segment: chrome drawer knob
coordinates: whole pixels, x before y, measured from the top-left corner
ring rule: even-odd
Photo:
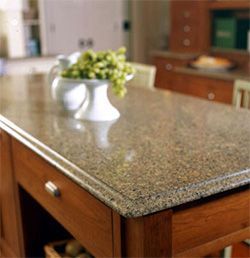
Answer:
[[[183,17],[188,18],[192,15],[191,14],[189,11],[184,11],[183,13]]]
[[[208,99],[210,100],[214,100],[215,98],[215,94],[211,92],[209,93],[208,94]]]
[[[170,71],[171,69],[172,71],[173,65],[169,63],[165,65],[166,70]]]
[[[183,31],[187,33],[188,32],[190,32],[191,28],[189,25],[185,25],[183,28]]]
[[[55,197],[59,197],[61,194],[59,189],[53,182],[49,181],[45,183],[45,190],[50,194]]]
[[[184,39],[183,41],[183,45],[187,47],[190,46],[191,43],[189,39]]]

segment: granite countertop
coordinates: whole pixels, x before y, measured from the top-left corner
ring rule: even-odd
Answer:
[[[56,167],[64,174],[120,214],[126,217],[135,217],[144,215],[182,204],[234,188],[249,184],[250,180],[250,110],[238,110],[228,105],[212,103],[207,101],[167,91],[156,90],[152,91],[140,88],[129,88],[127,96],[121,100],[111,96],[111,100],[121,113],[119,120],[113,122],[97,123],[76,120],[58,108],[51,100],[46,78],[40,75],[30,76],[4,77],[0,78],[0,127],[15,137]]]
[[[151,56],[156,56],[160,57],[173,58],[183,60],[188,60],[193,59],[200,55],[200,53],[186,53],[176,52],[164,50],[155,50],[151,51]]]
[[[56,61],[57,56],[55,55],[40,55],[36,56],[30,56],[20,57],[16,57],[12,58],[4,57],[2,59],[8,62],[8,61],[12,62],[11,61],[19,62],[17,61],[23,62],[28,61],[45,60],[54,60]]]

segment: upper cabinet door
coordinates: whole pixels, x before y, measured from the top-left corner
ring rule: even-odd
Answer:
[[[124,7],[126,1],[118,0],[67,0],[44,0],[43,11],[43,23],[45,30],[46,46],[47,54],[69,54],[75,51],[83,51],[89,48],[93,48],[94,50],[111,49],[115,49],[124,44],[125,38],[122,26],[125,14]]]

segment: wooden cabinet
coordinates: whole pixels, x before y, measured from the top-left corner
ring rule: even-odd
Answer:
[[[193,0],[189,1],[181,0],[173,0],[170,4],[171,25],[169,42],[171,51],[182,52],[198,52],[208,50],[210,42],[209,35],[210,26],[208,21],[209,13],[208,9],[206,8],[207,0],[201,1]]]
[[[171,0],[170,3],[170,8],[171,24],[169,42],[170,50],[177,52],[193,52],[197,53],[206,51],[210,49],[212,44],[211,36],[213,33],[212,29],[213,23],[214,12],[219,10],[240,11],[238,10],[249,12],[250,6],[249,1],[245,0],[238,0],[234,1],[226,0],[222,1],[214,0],[204,0],[200,1],[194,0]]]
[[[111,209],[106,206],[91,195],[72,182],[50,165],[43,160],[33,152],[14,139],[12,143],[13,149],[13,154],[14,168],[16,175],[16,179],[21,186],[54,217],[77,239],[94,255],[100,257],[110,257],[113,255],[112,230],[112,214]]]
[[[211,38],[213,21],[216,10],[227,10],[249,11],[250,5],[249,1],[242,0],[236,1],[223,0],[225,1],[207,0],[200,1],[194,0],[172,0],[170,4],[170,8],[171,24],[169,42],[169,50],[177,55],[183,54],[194,53],[198,55],[205,54],[224,57],[233,61],[241,72],[240,73],[245,74],[245,79],[249,74],[249,52],[242,50],[237,50],[218,48],[211,48],[212,42]],[[203,73],[195,72],[186,72],[180,69],[175,69],[188,63],[188,61],[182,62],[177,58],[163,58],[159,56],[154,58],[154,63],[157,67],[156,80],[156,87],[168,89],[182,93],[230,104],[232,103],[233,83],[233,79],[224,79],[222,76],[218,77]],[[166,69],[168,63],[171,63],[171,69]],[[238,78],[236,75],[234,78]]]
[[[206,99],[212,101],[216,101],[230,104],[232,103],[233,85],[233,80],[226,80],[209,77],[205,75],[195,75],[182,72],[177,69],[180,67],[186,66],[189,60],[182,60],[174,58],[154,57],[154,63],[157,68],[155,86],[159,88],[167,89],[186,94]]]
[[[178,78],[178,76],[175,72],[174,74],[174,69],[178,66],[182,66],[186,64],[187,62],[187,60],[171,58],[167,58],[157,57],[154,60],[154,64],[157,68],[156,72],[156,76],[155,83],[156,87],[166,89],[172,89],[172,87],[174,87],[176,81]]]
[[[51,235],[55,229],[53,221],[45,224],[51,227],[46,229],[47,235],[41,227],[43,227],[42,221],[46,218],[45,210],[57,221],[74,237],[79,240],[84,247],[94,255],[98,257],[113,257],[113,230],[112,219],[114,215],[113,211],[90,194],[72,182],[37,155],[22,144],[12,138],[6,132],[0,132],[0,147],[1,161],[0,178],[1,186],[0,190],[1,204],[1,214],[0,257],[23,257],[28,254],[34,256],[30,250],[23,250],[27,247],[33,249],[32,245],[37,246],[37,240],[34,240],[35,234],[41,234],[43,238],[40,243],[46,243],[46,241],[51,241]],[[52,186],[58,187],[58,194],[54,195],[53,188],[45,187],[47,182],[51,182]],[[34,201],[27,200],[26,196],[30,196]],[[43,245],[38,248],[42,250]],[[43,217],[41,221],[39,217]]]
[[[12,167],[12,162],[10,138],[7,134],[2,131],[0,134],[0,196],[1,204],[0,214],[1,224],[0,247],[0,257],[22,257],[24,256],[22,236],[21,223],[21,219],[19,205],[17,187]]]
[[[223,80],[219,79],[215,79],[204,76],[199,76],[187,74],[183,74],[178,72],[175,73],[178,79],[172,88],[172,90],[182,93],[202,98],[206,99],[210,101],[216,101],[224,103],[231,104],[232,102],[233,86],[233,81]]]
[[[242,9],[249,9],[250,7],[250,2],[247,0],[239,0],[235,1],[227,0],[222,1],[218,0],[210,0],[208,3],[208,8],[212,10],[223,10],[228,9],[226,10],[235,9],[239,10]]]
[[[0,172],[1,180],[1,232],[0,245],[1,257],[43,257],[43,245],[52,240],[54,236],[50,235],[55,231],[55,224],[66,230],[76,238],[94,255],[99,257],[202,257],[211,252],[218,250],[235,242],[243,240],[249,237],[249,190],[247,186],[201,200],[144,216],[133,218],[124,218],[108,207],[70,180],[64,175],[32,151],[6,133],[0,134],[1,168]],[[41,255],[26,251],[30,246],[41,249]],[[48,181],[52,182],[54,187],[50,188],[45,187]],[[44,229],[43,220],[50,220]],[[41,236],[41,241],[37,247],[37,240]],[[57,237],[66,237],[64,233]],[[29,230],[26,229],[29,223]]]
[[[176,257],[192,257],[192,253],[196,253],[196,257],[201,257],[205,252],[210,253],[212,245],[216,245],[218,250],[224,247],[226,239],[234,236],[235,232],[237,232],[239,238],[235,241],[242,239],[240,236],[249,234],[248,230],[245,226],[249,227],[249,211],[245,208],[249,206],[249,191],[236,194],[235,196],[227,196],[199,206],[175,212],[173,218],[173,249]],[[212,240],[215,236],[219,239],[216,243]],[[203,236],[199,232],[207,232]]]

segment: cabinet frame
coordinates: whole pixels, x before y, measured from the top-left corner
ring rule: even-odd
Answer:
[[[157,68],[155,84],[155,87],[160,88],[166,89],[181,93],[206,99],[210,101],[216,101],[228,104],[232,103],[234,80],[225,80],[217,78],[213,78],[208,76],[202,75],[189,74],[181,71],[181,69],[177,69],[187,65],[189,60],[181,60],[173,58],[161,57],[155,56],[153,62]],[[168,71],[168,70],[164,68],[164,64],[168,64],[172,64],[172,69]]]
[[[19,199],[18,188],[13,168],[12,155],[12,151],[11,138],[8,134],[1,130],[0,133],[0,202],[1,225],[0,246],[0,257],[24,257],[24,250],[23,235],[21,221],[21,216]]]
[[[107,207],[111,213],[112,228],[110,232],[112,235],[112,257],[193,257],[194,255],[204,256],[210,253],[221,249],[236,242],[241,241],[250,237],[250,222],[249,218],[250,196],[250,191],[247,185],[238,188],[196,201],[188,203],[169,209],[148,215],[135,218],[125,218],[113,210]],[[2,131],[1,154],[1,161],[5,162],[4,170],[1,168],[1,179],[8,175],[5,188],[1,187],[1,212],[6,214],[3,217],[4,223],[4,229],[8,233],[1,237],[1,246],[2,256],[17,257],[23,257],[25,252],[23,245],[23,231],[21,226],[22,222],[16,178],[13,169],[12,161],[13,142],[13,138],[6,133]],[[41,162],[46,166],[48,166],[47,162],[41,159]],[[23,146],[23,151],[31,152]],[[215,231],[214,227],[215,223],[217,226]],[[57,216],[55,212],[52,216]],[[224,214],[228,215],[224,219]],[[7,215],[10,220],[6,220]],[[82,188],[81,191],[86,192]],[[8,206],[4,203],[8,202]],[[34,153],[32,155],[38,155]]]

